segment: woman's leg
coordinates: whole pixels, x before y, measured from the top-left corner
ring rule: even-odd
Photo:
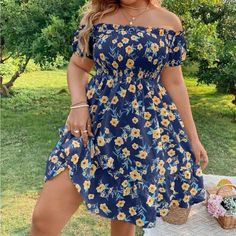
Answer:
[[[49,180],[45,182],[40,195],[35,206],[32,216],[32,223],[31,227],[30,236],[56,236],[60,235],[60,233],[64,226],[83,201],[83,200],[79,193],[72,182],[69,176],[69,170],[67,167],[65,170],[56,176]]]
[[[135,225],[128,222],[123,221],[119,220],[113,220],[112,218],[111,223],[111,236],[135,236]]]

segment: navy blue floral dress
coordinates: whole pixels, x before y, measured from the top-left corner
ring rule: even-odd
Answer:
[[[179,31],[155,27],[136,26],[107,23],[98,23],[93,26],[89,40],[90,54],[86,56],[94,60],[96,72],[89,81],[86,88],[89,107],[92,123],[92,131],[95,137],[89,137],[88,147],[83,146],[82,139],[74,136],[65,125],[58,129],[60,138],[47,159],[44,182],[61,173],[68,166],[71,180],[83,198],[89,211],[110,219],[116,219],[129,222],[144,228],[150,228],[155,227],[156,217],[165,216],[173,204],[185,208],[205,200],[205,193],[201,166],[197,164],[184,125],[177,108],[167,91],[160,81],[160,74],[165,66],[177,66],[182,64],[186,57],[186,49],[185,30]],[[85,25],[80,25],[73,35],[72,47],[76,54],[83,56],[77,38],[79,32]]]

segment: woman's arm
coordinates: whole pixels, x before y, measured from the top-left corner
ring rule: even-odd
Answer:
[[[186,86],[185,85],[182,73],[182,69],[181,66],[177,66],[173,67],[165,67],[161,75],[161,82],[167,90],[168,91],[177,107],[183,121],[189,138],[191,142],[194,141],[198,141],[199,139],[196,127],[194,122],[190,105],[190,102]]]
[[[200,141],[195,124],[193,118],[188,93],[185,84],[182,72],[182,68],[180,64],[179,66],[172,67],[166,66],[163,70],[161,74],[161,82],[162,84],[170,95],[178,110],[185,127],[186,131],[191,143],[192,148],[196,158],[196,162],[199,163],[202,158],[203,164],[202,168],[205,169],[208,163],[208,158],[207,153]]]
[[[87,102],[86,92],[86,88],[88,81],[88,74],[92,68],[94,64],[93,60],[87,57],[83,58],[75,54],[73,54],[70,59],[67,70],[67,78],[68,88],[70,92],[71,100],[71,105],[80,102]],[[86,146],[88,142],[88,135],[92,136],[93,134],[91,130],[91,121],[88,107],[81,107],[77,108],[71,109],[66,122],[68,129],[72,132],[74,136],[78,137],[82,136],[83,140],[84,146]],[[76,130],[80,130],[80,133],[73,132]],[[82,131],[88,130],[88,133]]]
[[[83,101],[86,101],[86,93],[85,88],[88,82],[88,74],[92,68],[94,64],[93,60],[87,58],[83,58],[73,54],[69,62],[67,70],[67,80],[68,86],[71,96],[71,102],[72,104]]]

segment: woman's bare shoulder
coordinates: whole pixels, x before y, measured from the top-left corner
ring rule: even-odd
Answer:
[[[171,28],[176,31],[179,31],[183,29],[181,20],[180,19],[178,15],[168,10],[168,9],[164,7],[160,7],[156,10],[158,11],[157,14],[161,15],[163,23],[164,21],[165,23],[168,27],[169,28]]]

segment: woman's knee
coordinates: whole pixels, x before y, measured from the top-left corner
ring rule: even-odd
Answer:
[[[56,233],[57,232],[52,232],[52,229],[49,227],[51,226],[50,222],[50,218],[53,217],[53,216],[50,217],[50,213],[48,212],[42,211],[38,209],[36,209],[33,211],[32,218],[32,226],[31,224],[32,229],[31,233],[33,233],[29,236],[48,235],[57,235],[52,233]]]
[[[38,235],[58,235],[58,233],[64,226],[82,202],[82,198],[78,192],[74,185],[71,181],[68,174],[68,169],[52,179],[44,183],[43,187],[32,214],[32,232],[44,232],[44,234],[40,234],[34,233],[33,236]]]

